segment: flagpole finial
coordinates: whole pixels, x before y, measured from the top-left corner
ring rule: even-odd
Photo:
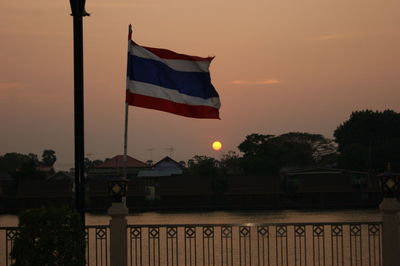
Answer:
[[[133,25],[129,24],[128,33],[128,39],[131,40],[132,38],[132,26]]]

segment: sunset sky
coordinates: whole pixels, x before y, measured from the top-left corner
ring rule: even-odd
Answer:
[[[133,24],[133,39],[140,44],[168,49],[197,56],[216,56],[210,68],[212,81],[221,97],[221,120],[198,120],[147,109],[131,107],[129,113],[129,145],[128,154],[140,160],[158,160],[170,153],[166,148],[174,147],[173,159],[186,161],[196,154],[220,157],[222,151],[213,151],[210,144],[216,139],[223,143],[222,153],[237,149],[238,144],[250,133],[279,134],[294,131],[319,133],[331,138],[336,127],[350,116],[351,111],[364,109],[400,111],[400,1],[396,0],[262,0],[232,1],[204,0],[200,1],[182,0],[86,0],[86,9],[92,15],[84,19],[85,77],[85,122],[86,152],[91,159],[102,159],[122,153],[128,23]],[[22,0],[0,0],[0,156],[7,152],[34,153],[40,154],[45,149],[54,149],[58,157],[57,169],[73,168],[73,72],[72,19],[68,0],[59,1],[51,0],[30,1]]]

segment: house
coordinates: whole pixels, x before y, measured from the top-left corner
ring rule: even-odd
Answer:
[[[355,171],[341,169],[331,168],[313,167],[315,168],[310,168],[287,170],[282,171],[281,175],[285,181],[287,189],[305,192],[312,192],[317,191],[321,192],[342,191],[350,191],[358,188],[360,189],[366,186],[368,174],[367,172]]]
[[[151,169],[146,169],[139,171],[137,176],[143,179],[144,185],[144,189],[146,193],[146,199],[151,201],[159,198],[158,188],[159,184],[159,179],[162,178],[182,175],[184,167],[181,163],[179,163],[168,156],[166,156],[157,163],[153,165]]]
[[[37,170],[40,174],[42,176],[46,178],[47,178],[52,175],[56,173],[55,168],[54,170],[53,166],[48,166],[38,165],[40,166],[36,166],[36,172]]]
[[[182,175],[183,173],[184,166],[180,163],[179,163],[168,156],[166,156],[158,162],[157,163],[153,165],[151,169],[146,169],[139,171],[138,175],[136,176],[141,177],[161,177],[165,176]]]
[[[101,210],[110,206],[110,201],[108,193],[108,180],[121,178],[123,177],[124,159],[124,155],[118,155],[106,160],[102,163],[88,170],[86,186],[86,204],[88,209],[95,210]],[[127,177],[130,181],[134,180],[140,170],[151,168],[147,164],[130,156],[127,156],[126,167],[127,173]],[[131,195],[135,187],[129,187],[128,194]]]
[[[46,178],[48,180],[68,180],[72,182],[74,181],[74,175],[73,177],[70,173],[62,171],[59,171],[55,173]]]
[[[106,159],[103,163],[93,168],[88,171],[88,178],[104,178],[106,179],[122,177],[123,173],[124,161],[124,155],[117,155],[109,159]],[[127,178],[136,177],[139,171],[145,169],[149,169],[149,166],[145,163],[132,157],[127,155],[126,170],[127,168]]]
[[[309,168],[286,170],[281,171],[281,177],[287,197],[291,202],[305,206],[312,205],[318,202],[326,206],[333,206],[337,205],[344,206],[348,206],[360,203],[365,202],[367,195],[367,190],[369,190],[368,180],[370,179],[367,172],[346,170],[333,168],[313,167],[315,168]]]

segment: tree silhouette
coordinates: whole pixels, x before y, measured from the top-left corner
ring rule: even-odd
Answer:
[[[187,171],[189,174],[196,175],[207,175],[205,176],[217,175],[219,170],[219,162],[215,159],[214,158],[202,155],[195,155],[190,161]]]
[[[38,160],[36,155],[31,153],[27,155],[18,153],[7,153],[2,156],[0,156],[0,172],[4,173],[8,173],[12,174],[20,170],[23,165],[26,164],[32,165],[34,166],[38,164]]]
[[[291,132],[277,136],[272,135],[252,134],[247,136],[245,140],[238,147],[240,151],[244,153],[242,161],[243,168],[246,173],[257,174],[277,174],[282,167],[301,167],[317,165],[324,160],[322,159],[331,154],[336,152],[336,148],[332,140],[327,139],[319,134],[314,134],[298,132]]]
[[[44,150],[42,154],[42,162],[43,166],[45,166],[52,167],[56,161],[57,159],[56,155],[54,150]]]
[[[84,163],[86,172],[87,171],[103,163],[103,161],[99,160],[98,159],[94,160],[93,161],[86,157],[85,156]]]
[[[340,153],[339,158],[339,165],[344,168],[359,170],[384,171],[388,162],[390,162],[393,169],[400,170],[400,113],[397,113],[392,110],[386,110],[382,112],[367,110],[353,112],[350,116],[350,118],[337,127],[334,133],[335,140],[338,144],[338,148]]]

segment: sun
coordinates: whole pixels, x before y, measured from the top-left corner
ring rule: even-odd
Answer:
[[[217,151],[221,150],[222,146],[222,143],[219,141],[214,141],[212,144],[212,148],[216,151]]]

